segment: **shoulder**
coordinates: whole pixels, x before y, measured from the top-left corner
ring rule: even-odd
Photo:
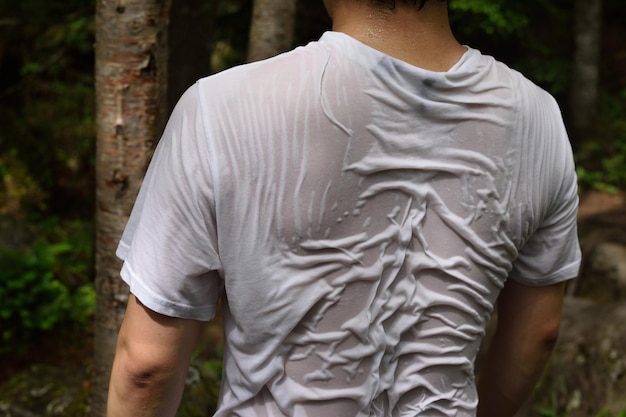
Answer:
[[[559,108],[553,96],[520,71],[511,67],[503,62],[489,56],[485,56],[485,59],[491,60],[496,76],[509,82],[511,87],[514,91],[516,96],[522,104],[528,105],[531,110],[533,105],[547,106],[553,109]]]
[[[198,82],[201,95],[215,96],[221,94],[233,95],[235,93],[246,95],[271,86],[283,85],[291,80],[299,80],[303,81],[307,80],[307,75],[322,68],[326,55],[324,48],[317,42],[313,42],[306,45],[264,60],[240,65],[201,79]]]
[[[527,139],[531,140],[535,139],[558,138],[557,142],[563,145],[568,141],[559,104],[551,94],[517,69],[513,68],[489,55],[483,55],[479,53],[476,66],[483,73],[484,81],[483,86],[497,85],[505,87],[506,95],[512,110],[513,123],[517,128],[517,132],[521,134]]]

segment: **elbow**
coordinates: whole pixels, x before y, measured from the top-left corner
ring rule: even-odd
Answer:
[[[124,381],[128,389],[136,392],[149,391],[163,384],[169,377],[169,373],[167,367],[159,364],[143,360],[132,359],[127,356],[119,359],[117,373]]]
[[[144,415],[147,410],[151,410],[149,415],[158,415],[151,412],[159,409],[165,391],[163,381],[156,372],[126,363],[116,358],[113,369],[109,391],[107,406],[107,416],[112,417],[118,417],[134,415]]]
[[[560,318],[551,320],[544,323],[538,330],[538,340],[541,346],[547,351],[552,351],[555,347],[558,341],[560,332]]]
[[[161,384],[163,380],[161,373],[154,369],[135,367],[126,367],[124,370],[124,378],[131,389],[135,391],[147,391]]]
[[[554,349],[557,343],[558,339],[558,330],[557,332],[550,334],[546,334],[541,340],[541,345],[546,352],[552,352]]]
[[[112,381],[122,395],[126,395],[137,398],[153,395],[155,392],[162,391],[163,385],[167,383],[170,373],[165,365],[158,363],[154,361],[146,360],[145,356],[138,355],[134,355],[128,350],[122,349],[117,351],[113,366]]]
[[[557,327],[553,332],[545,337],[544,340],[545,345],[551,350],[555,347],[559,339],[559,328]]]
[[[183,389],[178,389],[184,383],[173,370],[169,364],[141,356],[133,355],[122,349],[116,355],[113,366],[109,390],[108,407],[108,417],[145,415],[174,416]]]

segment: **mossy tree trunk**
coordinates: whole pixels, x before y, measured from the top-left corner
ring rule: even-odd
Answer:
[[[296,0],[254,0],[252,19],[249,40],[249,46],[247,58],[248,62],[251,62],[267,58],[288,50],[293,47],[294,30],[296,7]]]
[[[103,417],[106,413],[106,400],[111,367],[118,332],[128,296],[128,289],[119,279],[120,262],[115,256],[115,250],[130,213],[148,163],[164,123],[166,106],[165,93],[167,70],[167,24],[171,0],[96,0],[96,68],[95,72],[97,149],[96,154],[96,228],[95,280],[97,297],[95,324],[94,359],[90,413],[91,417]]]

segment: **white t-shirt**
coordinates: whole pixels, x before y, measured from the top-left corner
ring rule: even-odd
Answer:
[[[165,315],[204,320],[213,318],[217,299],[224,295],[225,345],[223,386],[217,416],[474,416],[477,402],[473,363],[494,303],[507,277],[527,285],[544,286],[575,277],[581,259],[576,232],[577,186],[570,146],[557,105],[551,96],[508,67],[470,48],[453,68],[443,74],[420,69],[385,55],[341,33],[328,32],[317,42],[265,61],[241,66],[199,81],[185,93],[172,115],[154,157],[117,253],[125,261],[121,275],[144,305]]]

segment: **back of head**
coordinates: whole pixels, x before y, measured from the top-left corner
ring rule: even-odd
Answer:
[[[410,6],[415,8],[420,12],[430,0],[364,0],[365,2],[377,8],[384,8],[390,10],[394,10],[400,7],[405,7]],[[344,2],[352,2],[363,3],[363,0],[324,0],[324,3],[328,11],[332,14],[331,12],[338,3]],[[436,3],[442,5],[447,4],[447,0],[431,0],[430,3]]]
[[[412,5],[417,6],[418,10],[423,9],[428,0],[373,0],[373,2],[380,4],[387,5],[389,8],[394,9],[396,8],[398,4],[407,5]],[[434,0],[437,2],[442,3],[446,3],[447,0]]]

